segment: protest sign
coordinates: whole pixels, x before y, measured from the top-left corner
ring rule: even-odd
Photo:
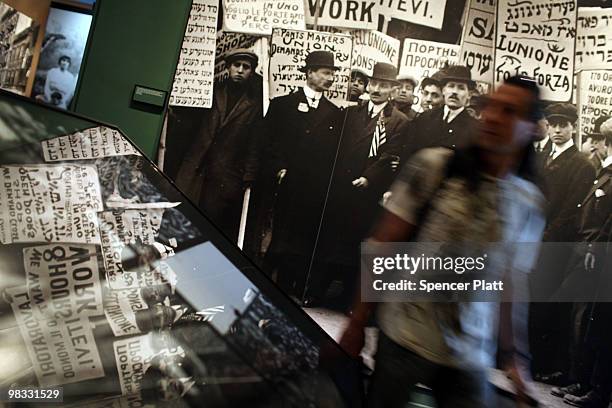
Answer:
[[[612,9],[608,8],[579,8],[578,15],[576,33],[576,55],[575,70],[609,69],[612,65]]]
[[[493,66],[495,39],[495,27],[496,23],[495,16],[496,0],[470,0],[468,11],[462,37],[459,63],[470,69],[473,80],[492,84],[494,75]]]
[[[378,19],[379,13],[377,7],[378,0],[307,0],[306,23],[333,27],[343,27],[367,30],[375,30],[378,26]]]
[[[141,382],[144,374],[151,364],[151,359],[155,356],[184,356],[185,352],[180,346],[176,347],[168,344],[159,334],[150,333],[150,334],[118,340],[113,343],[115,358],[122,394],[125,395],[140,394]]]
[[[103,208],[97,171],[94,166],[72,165],[10,165],[0,167],[0,242],[7,244],[21,242],[56,242],[79,243],[100,243],[96,213]]]
[[[593,132],[595,120],[601,116],[612,116],[612,71],[600,70],[582,71],[579,76],[578,104],[580,119],[580,128],[583,139],[588,133]]]
[[[149,282],[171,282],[176,280],[173,271],[163,262],[155,263],[156,258],[167,257],[169,249],[155,241],[163,218],[164,209],[147,209],[145,210],[114,210],[99,213],[100,231],[103,259],[108,283],[113,289],[118,289],[141,286],[141,280],[146,279],[147,273],[153,274]],[[124,255],[136,263],[142,261],[147,265],[135,265],[134,268],[146,269],[135,274],[125,274],[126,270],[122,259]],[[127,246],[137,244],[146,246],[136,252]],[[170,256],[174,253],[170,250]]]
[[[377,31],[356,30],[352,34],[353,40],[352,69],[357,69],[365,73],[370,77],[373,73],[373,66],[378,62],[383,62],[398,66],[400,42],[399,40]]]
[[[60,244],[23,248],[23,259],[27,280],[27,288],[32,307],[37,316],[62,318],[95,316],[103,314],[101,289],[99,275],[96,245]]]
[[[270,47],[271,53],[269,75],[270,99],[294,92],[305,85],[305,74],[298,70],[303,67],[306,56],[312,51],[318,50],[329,51],[334,55],[334,64],[341,68],[336,71],[334,84],[326,93],[326,97],[338,105],[349,98],[347,98],[352,52],[352,40],[349,35],[325,33],[314,31],[304,31],[281,29],[274,29]]]
[[[181,106],[211,108],[212,102],[215,58],[215,49],[217,26],[218,0],[193,0],[179,59],[173,83],[169,104],[175,106]]]
[[[32,363],[33,370],[40,386],[49,386],[66,384],[98,378],[105,376],[99,354],[88,318],[78,317],[72,317],[60,320],[55,318],[39,319],[33,312],[26,288],[10,288],[5,291],[11,299],[11,306]]]
[[[406,38],[404,41],[399,70],[400,75],[409,75],[416,79],[419,83],[424,77],[428,77],[432,75],[447,64],[450,65],[457,65],[459,57],[459,46],[452,44],[442,43]]]
[[[446,0],[379,0],[376,9],[378,13],[384,15],[387,20],[393,18],[409,22],[415,24],[431,27],[439,30],[442,28],[446,5]]]
[[[127,155],[141,155],[117,130],[101,126],[87,129],[69,135],[61,136],[45,140],[41,142],[44,157],[47,162],[75,160],[96,159],[96,158]]]
[[[224,0],[224,31],[261,35],[270,35],[273,28],[305,29],[304,4],[303,0]]]
[[[575,0],[532,0],[528,2],[518,2],[514,0],[498,0],[497,13],[495,63],[494,81],[497,86],[510,76],[520,74],[534,78],[540,87],[543,99],[551,101],[569,101],[572,95],[577,9]]]
[[[119,337],[129,335],[137,334],[141,332],[137,326],[134,312],[140,310],[147,309],[148,307],[142,297],[139,286],[134,288],[119,290],[108,290],[104,297],[104,313],[115,336]]]

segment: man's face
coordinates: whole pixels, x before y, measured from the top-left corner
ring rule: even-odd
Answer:
[[[59,62],[60,69],[63,71],[68,69],[70,65],[70,62],[68,61],[69,60],[63,59]]]
[[[350,89],[350,101],[357,101],[361,95],[365,92],[366,85],[366,81],[364,80],[363,76],[359,75],[353,75],[352,77]]]
[[[334,70],[330,68],[316,68],[308,70],[307,75],[307,83],[309,87],[318,92],[328,91],[334,82]]]
[[[487,101],[481,113],[481,131],[476,143],[486,151],[496,153],[505,153],[514,151],[518,148],[517,139],[523,136],[531,137],[537,130],[537,124],[527,121],[528,110],[533,101],[533,95],[527,90],[516,86],[504,84],[498,88]]]
[[[444,101],[447,106],[451,109],[458,109],[467,106],[469,98],[469,91],[468,87],[466,83],[462,82],[449,81],[444,85],[443,89]]]
[[[378,105],[388,101],[395,87],[391,82],[387,81],[383,81],[376,79],[371,79],[368,85],[368,91],[370,96],[370,100],[375,104]]]
[[[553,143],[557,145],[562,145],[567,142],[571,139],[573,130],[573,126],[569,120],[562,117],[548,117],[549,129],[549,136]]]
[[[602,139],[594,140],[591,138],[588,139],[592,141],[591,142],[589,149],[590,153],[599,155],[602,157],[606,157],[607,147],[605,143],[605,139]]]
[[[237,59],[232,61],[228,68],[230,80],[234,83],[240,84],[245,82],[251,77],[253,69],[251,61],[244,59]]]
[[[430,84],[422,88],[421,93],[421,106],[423,110],[427,110],[435,108],[441,106],[444,102],[444,98],[442,94],[441,89],[437,86],[433,84]]]
[[[414,101],[414,87],[412,82],[404,80],[405,81],[400,81],[400,84],[396,92],[395,101],[404,104],[408,104],[412,105]]]

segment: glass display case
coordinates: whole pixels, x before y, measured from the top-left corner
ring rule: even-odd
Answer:
[[[165,406],[359,406],[358,368],[320,328],[263,274],[124,136],[118,128],[40,105],[16,95],[0,92],[0,356],[0,389],[23,387],[62,387],[64,406],[110,407]]]

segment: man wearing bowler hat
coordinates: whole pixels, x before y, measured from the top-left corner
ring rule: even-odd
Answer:
[[[444,99],[444,105],[424,112],[418,118],[413,121],[413,126],[407,135],[405,156],[408,157],[418,150],[428,147],[440,147],[455,148],[465,145],[473,136],[475,130],[476,120],[465,110],[469,103],[470,93],[475,87],[475,83],[471,78],[470,70],[463,66],[450,66],[441,71],[440,82]]]
[[[369,81],[368,88],[370,101],[360,106],[348,107],[340,144],[338,158],[332,181],[330,195],[323,220],[321,237],[314,259],[326,263],[311,280],[310,293],[315,301],[323,296],[334,273],[343,272],[346,294],[352,297],[359,270],[359,252],[360,242],[366,235],[374,218],[383,195],[393,180],[395,172],[399,165],[402,143],[401,137],[409,122],[407,117],[395,107],[391,98],[400,83],[396,80],[397,72],[395,66],[385,63],[376,63]],[[351,299],[345,299],[345,305],[350,304]]]
[[[326,51],[312,51],[306,56],[304,65],[299,70],[305,74],[306,84],[294,93],[272,99],[264,121],[265,135],[271,142],[270,157],[265,159],[271,164],[278,188],[273,220],[272,239],[266,255],[266,270],[277,270],[277,283],[288,293],[302,299],[325,202],[340,134],[340,110],[322,94],[333,85],[335,72],[339,68],[335,65],[333,53]]]
[[[189,150],[185,151],[176,179],[177,184],[211,219],[226,234],[236,243],[238,234],[244,189],[250,186],[255,177],[258,163],[256,139],[254,129],[256,123],[262,120],[262,86],[261,77],[254,72],[259,61],[257,55],[246,49],[236,49],[224,57],[229,76],[226,80],[214,87],[212,108],[205,110],[197,109],[197,113],[188,112],[178,119],[197,121],[191,143],[185,143]]]

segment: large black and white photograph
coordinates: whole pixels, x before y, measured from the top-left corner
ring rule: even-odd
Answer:
[[[36,50],[36,23],[0,1],[0,86],[22,94],[30,77],[31,99],[0,92],[0,153],[0,333],[6,333],[7,368],[0,368],[0,391],[9,386],[61,386],[69,407],[183,406],[476,408],[525,406],[612,408],[612,103],[612,2],[606,0],[174,0],[164,17],[144,3],[165,6],[162,0],[134,0],[133,27],[114,26],[122,0],[98,0],[95,8],[85,10],[70,0],[50,2],[44,37]],[[125,75],[105,75],[117,63],[125,63]],[[118,62],[119,37],[130,51]],[[28,64],[39,54],[35,75]],[[139,62],[153,53],[155,64]]]
[[[75,92],[76,85],[91,24],[92,16],[83,10],[52,7],[49,12],[35,80],[33,87],[32,96],[38,101],[49,104],[62,109],[68,109]]]

